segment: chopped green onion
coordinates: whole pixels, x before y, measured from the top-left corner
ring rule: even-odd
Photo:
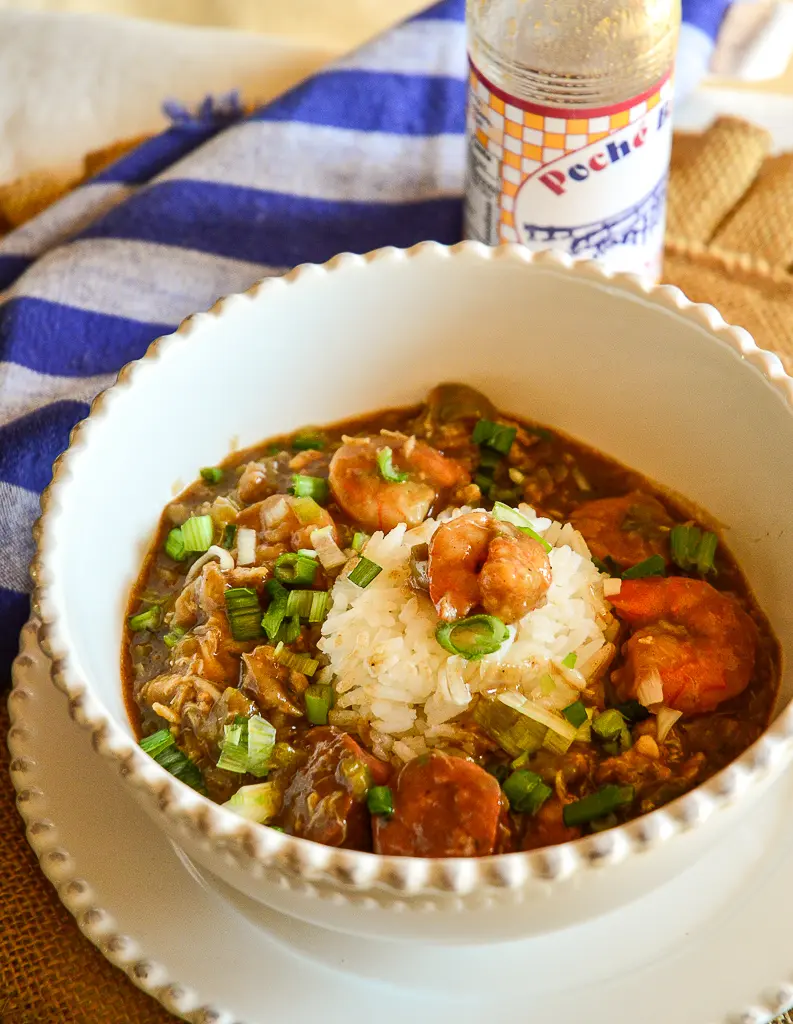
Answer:
[[[264,777],[268,772],[275,745],[276,730],[271,723],[259,715],[254,715],[248,721],[247,752],[247,771],[257,777]]]
[[[363,556],[360,556],[357,563],[350,573],[348,579],[354,584],[361,588],[365,588],[379,575],[382,570],[381,566]]]
[[[525,751],[512,761],[510,765],[511,769],[515,770],[526,767],[530,760],[531,756],[528,751]]]
[[[385,481],[391,483],[405,483],[409,478],[409,474],[405,472],[396,470],[393,465],[393,453],[391,447],[386,446],[379,450],[376,457],[381,477]]]
[[[155,631],[159,626],[161,621],[162,611],[161,606],[156,604],[151,606],[147,609],[129,617],[128,622],[129,629],[133,632],[146,631],[144,630]]]
[[[510,773],[510,767],[504,763],[498,762],[492,762],[485,766],[485,770],[497,780],[501,786],[509,775]],[[524,754],[523,756],[529,757]]]
[[[177,527],[169,531],[164,547],[165,553],[171,558],[176,561],[183,561],[188,557],[186,552],[182,529]]]
[[[520,769],[513,772],[504,784],[503,790],[509,801],[511,809],[519,813],[535,814],[550,796],[552,791],[535,772],[524,769]]]
[[[311,621],[310,616],[314,601],[315,596],[327,598],[326,592],[322,592],[310,590],[294,590],[289,593],[287,601],[286,614],[289,616],[297,616]],[[322,621],[319,618],[312,621]]]
[[[539,687],[543,696],[547,697],[556,692],[557,684],[553,677],[548,673],[544,673],[539,681]]]
[[[296,497],[308,497],[314,499],[317,503],[322,504],[326,501],[329,495],[329,488],[328,481],[325,479],[302,474],[293,474],[290,488],[290,492]]]
[[[474,477],[474,483],[477,485],[484,496],[489,496],[490,492],[494,487],[494,481],[481,473],[477,473]]]
[[[446,650],[454,655],[458,655],[469,661],[478,660],[497,651],[509,635],[508,627],[498,618],[492,615],[481,614],[451,622],[440,622],[435,633],[437,642]]]
[[[163,636],[163,641],[168,648],[171,649],[176,646],[186,633],[186,629],[176,626]]]
[[[270,598],[270,603],[266,612],[261,621],[261,625],[271,643],[275,643],[277,635],[285,617],[288,600],[288,591],[276,580],[272,579],[267,581],[265,587]]]
[[[473,716],[478,726],[512,757],[517,757],[525,752],[534,753],[542,747],[547,730],[546,726],[522,715],[513,708],[509,707],[498,700],[480,699],[474,707]]]
[[[234,640],[241,641],[251,640],[260,637],[262,629],[261,624],[262,615],[258,596],[255,590],[251,588],[231,588],[224,593],[227,614]]]
[[[223,479],[224,473],[222,469],[215,467],[205,467],[200,470],[201,477],[207,482],[213,484],[217,484]]]
[[[162,767],[179,780],[202,793],[206,792],[202,775],[198,767],[177,747],[173,738],[167,730],[161,730],[139,742],[141,747]]]
[[[508,455],[518,429],[483,419],[477,422],[472,435],[472,439],[475,443],[486,446],[504,455]]]
[[[325,517],[321,507],[313,497],[306,496],[304,497],[296,497],[292,503],[292,508],[296,515],[302,525],[308,525],[319,522]]]
[[[587,713],[584,705],[579,699],[562,710],[564,717],[577,729],[587,721]]]
[[[333,705],[333,687],[328,684],[311,684],[306,690],[304,697],[306,709],[306,717],[311,725],[326,725],[328,721],[328,714]]]
[[[499,501],[494,503],[493,514],[494,518],[500,521],[507,522],[515,526],[524,534],[531,537],[540,543],[547,553],[552,550],[552,546],[532,528],[528,519],[518,511]]]
[[[156,759],[161,752],[175,743],[174,738],[168,729],[161,729],[156,732],[140,740],[139,744],[142,750],[152,757]]]
[[[281,805],[281,797],[279,788],[272,782],[267,782],[243,786],[223,805],[241,817],[260,824],[266,824],[279,813]]]
[[[318,557],[316,550],[309,548],[302,548],[298,550],[297,554],[303,557],[312,559],[316,561]]]
[[[237,716],[232,724],[224,725],[224,738],[221,744],[221,753],[217,763],[217,768],[239,774],[247,773],[248,757],[248,721],[242,716]]]
[[[394,812],[394,807],[393,794],[391,788],[387,786],[374,786],[369,791],[367,795],[367,806],[371,814],[391,816]]]
[[[330,593],[326,591],[314,591],[311,606],[307,618],[309,623],[316,623],[323,622],[327,615],[330,601]]]
[[[230,551],[234,546],[238,530],[238,526],[235,524],[226,524],[224,527],[220,543],[223,548]]]
[[[344,757],[339,764],[339,769],[347,781],[355,799],[361,801],[365,800],[372,783],[371,773],[365,762],[355,757]]]
[[[324,450],[327,445],[327,441],[320,433],[305,433],[296,435],[292,440],[291,446],[294,451],[300,451],[313,450],[320,451]]]
[[[289,620],[284,622],[278,631],[276,639],[279,643],[290,644],[297,640],[300,635],[300,622],[298,616],[292,616]]]
[[[310,590],[294,590],[289,593],[287,601],[286,614],[290,616],[295,616],[307,618],[310,610],[314,591]]]
[[[310,677],[315,673],[319,663],[307,655],[302,654],[298,654],[286,649],[283,642],[279,642],[275,648],[274,659],[288,668],[302,673]]]
[[[353,535],[351,546],[354,551],[358,553],[361,553],[370,536],[363,532],[358,531]]]
[[[634,798],[634,786],[619,786],[611,784],[605,786],[598,791],[570,804],[565,805],[563,809],[563,820],[565,825],[569,827],[579,826],[603,817],[632,802]]]
[[[496,468],[501,464],[503,457],[498,451],[488,448],[480,449],[479,465],[478,470],[486,475],[491,476]]]
[[[189,518],[181,527],[185,550],[189,552],[204,552],[212,545],[214,530],[214,524],[211,515],[203,515]]]
[[[616,740],[625,726],[625,720],[619,711],[615,708],[611,708],[601,713],[594,718],[592,722],[592,729],[598,736],[605,740]]]
[[[650,711],[636,699],[632,699],[627,702],[615,705],[615,709],[628,721],[632,723],[637,723],[647,719],[650,715]]]
[[[663,576],[665,572],[666,564],[665,560],[662,555],[656,554],[631,567],[622,573],[622,579],[627,580],[638,579],[653,576]]]
[[[318,563],[316,559],[307,557],[296,553],[284,553],[278,556],[273,568],[273,572],[276,580],[281,583],[297,586],[312,585],[318,569]]]
[[[571,670],[575,668],[577,660],[577,654],[574,650],[573,652],[571,652],[563,659],[561,664],[566,668],[571,669]]]
[[[696,563],[702,535],[701,531],[697,526],[677,524],[673,527],[670,533],[670,546],[672,558],[676,565],[683,570],[690,570]]]
[[[718,538],[713,532],[704,532],[702,538],[697,557],[697,570],[702,576],[715,571],[714,559],[718,543]]]

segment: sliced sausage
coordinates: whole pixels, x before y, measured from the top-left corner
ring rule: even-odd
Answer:
[[[501,806],[501,792],[497,780],[481,768],[466,760],[437,753],[409,761],[399,773],[394,794],[394,813],[392,817],[375,816],[373,820],[375,851],[381,854],[432,857],[482,856],[492,854],[496,846]]]
[[[286,832],[327,845],[352,849],[371,850],[371,836],[370,819],[366,803],[367,786],[385,784],[390,776],[390,767],[369,754],[349,735],[333,727],[313,728],[306,736],[305,748],[309,755],[307,763],[295,773],[285,793],[282,825]]]

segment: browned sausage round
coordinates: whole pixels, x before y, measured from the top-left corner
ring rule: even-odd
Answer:
[[[495,778],[476,765],[464,759],[433,753],[409,762],[399,773],[394,794],[394,815],[389,818],[377,816],[373,819],[375,850],[379,854],[433,857],[482,856],[492,854],[496,845],[501,804],[500,787]]]
[[[390,767],[363,750],[351,736],[333,727],[315,727],[306,736],[305,747],[309,754],[308,762],[295,773],[285,794],[282,825],[286,832],[330,846],[367,850],[371,849],[370,821],[366,803],[367,786],[385,784],[390,776]]]
[[[598,499],[583,504],[570,515],[570,522],[583,536],[594,556],[602,560],[610,557],[621,567],[626,568],[637,564],[658,553],[668,560],[669,554],[669,532],[674,524],[663,505],[653,496],[636,491],[620,497]]]

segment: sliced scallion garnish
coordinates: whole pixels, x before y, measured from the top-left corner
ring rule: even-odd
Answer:
[[[440,622],[436,630],[436,640],[444,649],[469,661],[478,660],[485,656],[496,652],[507,638],[509,634],[507,626],[494,615],[480,614],[452,622]]]
[[[217,467],[205,467],[200,469],[200,474],[204,481],[213,484],[217,484],[223,479],[224,471]]]
[[[619,786],[611,784],[603,787],[598,791],[572,803],[565,805],[563,809],[563,821],[566,826],[573,827],[582,825],[603,817],[633,802],[635,793],[633,785]]]
[[[169,531],[164,547],[165,553],[171,558],[176,561],[183,561],[188,557],[181,527],[176,527]]]
[[[313,584],[318,568],[318,563],[316,559],[307,557],[298,553],[290,552],[279,555],[273,567],[273,574],[278,582],[292,586],[305,586]]]
[[[577,660],[577,654],[574,650],[564,657],[561,663],[565,668],[571,669],[571,670],[575,668]]]
[[[622,573],[622,579],[627,580],[639,579],[654,576],[663,576],[666,568],[666,563],[662,555],[656,554],[631,567]]]
[[[697,570],[702,576],[715,571],[714,559],[718,543],[718,538],[713,532],[704,532],[701,540],[697,557]]]
[[[572,704],[562,709],[562,713],[567,720],[569,722],[578,729],[583,723],[587,721],[587,713],[584,705],[579,699]]]
[[[248,721],[247,752],[248,756],[247,765],[247,771],[260,779],[268,773],[272,756],[275,746],[276,731],[270,722],[259,715],[254,715]]]
[[[235,524],[226,524],[224,527],[220,544],[225,550],[231,550],[234,546],[238,530],[238,526]]]
[[[387,816],[393,815],[394,811],[394,803],[392,789],[388,786],[375,786],[370,788],[367,794],[367,806],[371,814]]]
[[[493,472],[501,463],[503,459],[503,455],[494,449],[484,448],[480,450],[479,464],[478,468],[481,473],[492,476]]]
[[[310,613],[315,592],[311,590],[293,590],[288,594],[286,610],[286,614],[290,616],[296,615],[301,618],[308,619]]]
[[[601,739],[608,740],[613,740],[618,738],[620,733],[625,727],[625,720],[621,713],[615,708],[611,708],[602,712],[593,719],[592,724],[592,729]]]
[[[378,451],[376,458],[381,477],[385,481],[391,483],[405,483],[409,478],[408,473],[396,470],[393,464],[393,452],[390,446],[386,446]]]
[[[243,774],[247,773],[248,757],[248,723],[246,718],[238,715],[232,723],[224,726],[224,738],[221,744],[221,753],[217,763],[218,768],[238,774]]]
[[[532,528],[528,519],[518,511],[503,503],[504,502],[496,501],[493,507],[493,513],[494,518],[500,521],[506,522],[517,527],[521,532],[539,542],[547,553],[552,550],[552,546],[539,534]]]
[[[324,436],[319,433],[312,433],[306,432],[294,436],[290,445],[294,451],[300,451],[313,450],[320,451],[324,450],[327,445],[327,441]]]
[[[212,545],[214,530],[214,524],[211,515],[203,515],[189,518],[181,527],[185,550],[189,552],[204,552]]]
[[[290,492],[296,497],[309,497],[313,499],[321,505],[327,500],[329,493],[329,488],[328,481],[325,479],[302,474],[293,474],[290,488]]]
[[[168,729],[161,729],[156,732],[140,740],[139,744],[142,750],[155,759],[163,750],[175,744],[174,738]]]
[[[278,643],[286,644],[290,644],[297,640],[300,635],[300,621],[298,616],[294,616],[284,621],[278,631],[276,639]]]
[[[353,535],[351,546],[354,551],[360,554],[369,538],[369,535],[363,532],[358,531]]]
[[[319,664],[316,660],[305,654],[298,654],[289,650],[285,647],[283,642],[279,642],[276,647],[274,653],[274,659],[288,668],[302,673],[309,677],[314,674]]]
[[[330,598],[329,592],[325,591],[313,591],[311,607],[307,617],[309,623],[318,623],[323,621],[327,615]]]
[[[168,648],[171,649],[185,636],[186,630],[177,626],[173,626],[169,632],[163,636],[163,641]]]
[[[472,439],[476,444],[485,445],[503,455],[508,455],[518,429],[482,419],[477,422],[472,435]]]
[[[262,628],[261,623],[262,615],[258,595],[254,589],[241,587],[226,590],[224,594],[225,604],[233,638],[238,641],[245,641],[258,638],[261,634]]]
[[[160,605],[154,604],[148,608],[133,615],[128,618],[128,627],[133,632],[138,632],[146,630],[153,631],[157,629],[161,623],[162,611]]]
[[[518,769],[511,774],[504,783],[503,790],[509,801],[511,809],[519,813],[535,814],[552,794],[552,790],[548,787],[536,773],[525,769]]]
[[[173,738],[167,730],[162,730],[140,741],[141,748],[152,756],[158,764],[179,780],[202,793],[206,792],[202,774],[199,768],[177,747]]]
[[[281,807],[281,792],[278,786],[272,782],[265,782],[243,786],[223,805],[236,814],[248,820],[261,824],[266,824],[277,815]]]
[[[318,522],[323,519],[323,511],[321,507],[313,497],[309,496],[297,496],[292,503],[292,508],[300,522],[303,526]]]
[[[362,588],[366,587],[382,572],[382,567],[376,563],[365,557],[361,556],[349,575],[348,579],[354,584]]]
[[[288,599],[288,591],[276,580],[272,579],[267,581],[265,588],[270,598],[270,603],[261,621],[261,625],[271,643],[275,643],[280,628],[286,615],[286,610]]]
[[[326,725],[328,721],[328,714],[333,705],[334,694],[332,685],[327,684],[311,684],[307,689],[304,696],[306,709],[306,717],[311,725]]]

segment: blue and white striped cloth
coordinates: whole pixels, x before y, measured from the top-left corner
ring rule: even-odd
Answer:
[[[38,495],[50,480],[52,460],[67,446],[69,429],[88,412],[88,403],[127,361],[140,357],[154,338],[173,329],[189,313],[211,306],[216,299],[304,261],[324,261],[341,251],[362,252],[385,245],[408,246],[426,238],[452,244],[460,238],[467,66],[464,35],[464,0],[444,0],[246,118],[234,102],[207,105],[194,117],[173,110],[173,125],[0,242],[0,644],[0,681],[5,681],[28,608],[28,565],[32,555],[31,526],[38,513]]]

